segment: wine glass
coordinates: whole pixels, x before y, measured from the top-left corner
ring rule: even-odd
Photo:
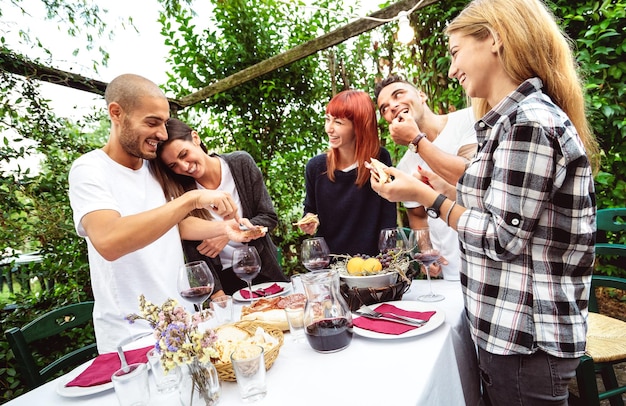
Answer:
[[[301,259],[304,267],[311,271],[324,269],[328,267],[330,263],[330,251],[328,245],[323,237],[315,237],[313,238],[309,238],[304,240],[301,247]]]
[[[249,291],[249,297],[252,303],[253,302],[254,296],[252,289],[252,280],[260,273],[261,267],[261,259],[255,247],[247,245],[237,248],[233,251],[233,263],[232,268],[236,276],[247,283]]]
[[[407,239],[405,232],[402,228],[385,228],[380,231],[378,245],[379,252],[382,254],[389,254],[394,256],[403,251],[406,251],[409,245]]]
[[[212,292],[214,287],[214,277],[209,267],[205,261],[195,261],[183,264],[179,269],[177,280],[177,287],[181,297],[185,300],[191,302],[202,311],[202,303],[208,299]]]
[[[413,258],[419,261],[425,268],[429,286],[429,293],[419,296],[418,300],[426,302],[434,302],[443,300],[445,298],[443,295],[434,293],[432,289],[432,282],[430,277],[429,268],[441,255],[438,249],[433,249],[430,239],[430,231],[427,227],[422,229],[412,229],[409,238],[409,245],[413,253]]]

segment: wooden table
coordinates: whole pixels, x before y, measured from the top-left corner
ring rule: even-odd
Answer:
[[[256,405],[320,405],[324,404],[389,405],[476,405],[479,397],[479,382],[475,349],[470,338],[466,320],[463,314],[462,292],[459,282],[435,280],[432,289],[447,296],[444,301],[433,303],[433,307],[445,313],[445,322],[434,331],[411,338],[380,340],[355,335],[349,347],[341,352],[322,354],[313,351],[307,342],[294,343],[286,333],[284,344],[276,361],[267,374],[268,394]],[[117,404],[113,389],[80,398],[65,398],[56,393],[57,380],[48,383],[11,401],[6,405],[70,405],[109,406]],[[223,382],[221,405],[242,405],[235,382]],[[160,395],[152,385],[149,405],[178,405],[178,394]],[[404,296],[403,300],[412,300],[429,289],[426,281],[414,281],[410,289]]]

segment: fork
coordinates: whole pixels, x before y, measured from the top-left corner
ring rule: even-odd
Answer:
[[[400,315],[390,312],[381,313],[371,308],[366,305],[362,305],[357,311],[363,314],[367,314],[373,317],[380,318],[386,316],[384,315],[389,315],[394,317],[398,319],[420,324],[423,324],[427,322],[426,320],[418,319]]]

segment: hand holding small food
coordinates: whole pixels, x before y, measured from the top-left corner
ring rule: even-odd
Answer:
[[[370,181],[372,189],[380,195],[391,202],[406,201],[420,201],[421,196],[427,196],[434,193],[430,187],[413,176],[407,174],[393,167],[388,167],[384,172],[391,176],[392,181],[382,182],[381,179],[372,172]]]
[[[316,231],[319,225],[319,219],[317,214],[308,213],[297,222],[293,223],[293,225],[297,225],[304,233],[311,235],[315,234]]]
[[[417,124],[408,111],[406,111],[398,114],[392,121],[389,126],[389,133],[395,143],[406,146],[421,132]]]
[[[244,218],[237,220],[229,220],[225,221],[226,225],[226,234],[230,240],[237,242],[248,242],[259,238],[265,236],[268,231],[268,227],[259,226],[255,226],[250,223],[248,219]],[[242,230],[241,224],[245,225],[245,229]]]
[[[369,169],[372,175],[376,177],[377,180],[381,183],[387,183],[392,180],[387,172],[388,166],[380,161],[374,158],[370,158],[370,162],[365,161],[364,166]]]
[[[195,209],[203,208],[208,210],[212,213],[216,214],[224,219],[233,219],[238,220],[239,218],[237,211],[237,206],[229,193],[221,191],[203,189],[205,190],[195,190],[186,193],[196,193]]]

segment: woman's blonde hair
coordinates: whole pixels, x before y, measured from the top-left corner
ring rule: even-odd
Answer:
[[[504,69],[511,78],[520,83],[532,77],[539,77],[543,83],[545,93],[565,112],[576,128],[592,164],[596,167],[599,156],[599,149],[597,141],[587,120],[582,80],[578,72],[578,65],[573,56],[571,41],[557,24],[554,15],[541,0],[473,0],[466,7],[446,28],[446,34],[458,33],[482,40],[490,35],[503,41],[499,56]],[[483,99],[476,100],[477,119],[487,113],[492,107]]]
[[[380,139],[378,133],[376,110],[373,102],[369,94],[363,91],[355,90],[345,90],[334,96],[328,104],[326,108],[326,113],[336,118],[347,119],[351,121],[353,125],[355,136],[355,155],[357,166],[357,177],[355,184],[361,187],[369,181],[370,177],[370,170],[364,167],[364,162],[369,161],[372,157],[378,159],[380,154]],[[332,148],[327,153],[327,176],[333,182],[335,178],[334,173],[336,169],[339,158],[339,150]]]

